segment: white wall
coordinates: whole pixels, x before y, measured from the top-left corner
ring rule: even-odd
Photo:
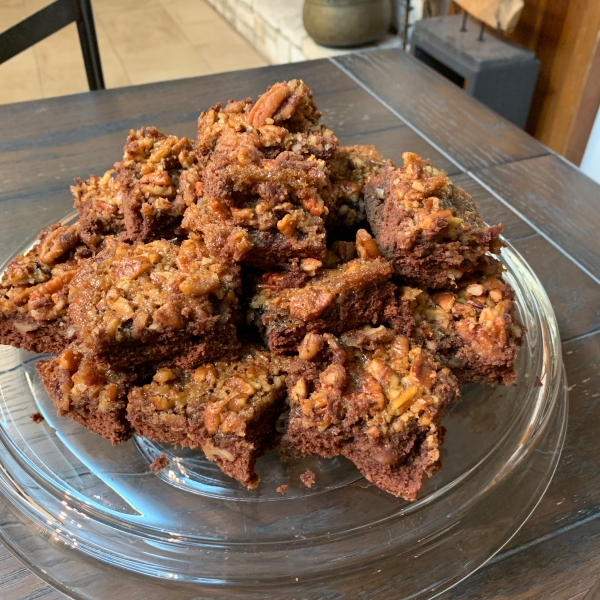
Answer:
[[[599,108],[591,134],[587,144],[583,159],[580,167],[583,172],[600,184],[600,108]]]

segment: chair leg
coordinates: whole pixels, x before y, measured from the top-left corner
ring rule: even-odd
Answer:
[[[90,90],[96,90],[105,89],[104,81],[99,50],[94,23],[92,9],[90,0],[74,0],[79,6],[79,17],[77,20],[77,24],[80,41],[88,82]]]

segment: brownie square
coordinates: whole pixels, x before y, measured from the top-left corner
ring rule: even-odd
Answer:
[[[458,386],[449,369],[441,366],[430,353],[410,341],[407,337],[381,326],[377,328],[368,327],[344,333],[339,339],[330,334],[318,335],[310,333],[302,343],[300,358],[292,366],[287,380],[290,402],[290,413],[287,433],[282,448],[290,447],[301,454],[317,454],[324,457],[343,455],[352,461],[366,478],[385,491],[410,501],[415,500],[425,476],[430,476],[440,466],[439,448],[444,438],[440,423],[443,407],[459,395]]]
[[[266,270],[282,267],[294,260],[323,258],[326,251],[325,221],[329,211],[327,204],[331,195],[327,162],[337,150],[338,140],[332,132],[319,123],[320,114],[312,98],[312,93],[299,79],[274,85],[254,103],[250,100],[229,103],[222,111],[220,104],[202,114],[199,120],[197,151],[203,166],[201,190],[199,201],[186,211],[183,225],[186,230],[202,234],[211,252],[243,264]]]
[[[429,162],[412,153],[403,153],[404,166],[396,169],[390,164],[380,174],[370,178],[365,187],[365,203],[368,220],[383,255],[393,263],[397,277],[404,283],[425,288],[452,288],[460,278],[479,269],[488,252],[499,254],[503,244],[499,238],[503,225],[486,226],[483,221],[472,198],[463,190],[454,186],[444,172],[433,168]]]
[[[221,207],[216,207],[205,197],[200,199],[197,206],[192,206],[186,211],[183,225],[189,231],[201,234],[212,252],[226,259],[264,270],[283,267],[297,259],[311,258],[322,259],[326,251],[325,241],[326,237],[323,221],[320,217],[311,215],[302,209],[282,210],[271,211],[265,218],[273,222],[273,227],[263,230],[253,226],[254,212],[246,213],[243,207],[235,217],[229,217],[229,210],[222,218]],[[252,212],[251,204],[245,207]],[[279,231],[280,227],[285,233]]]
[[[200,171],[192,144],[188,139],[163,134],[154,127],[148,127],[135,131],[131,131],[124,149],[123,161],[115,164],[117,184],[121,188],[124,219],[129,240],[137,242],[143,242],[158,239],[170,239],[182,235],[180,227],[185,209],[196,200],[196,186],[200,181]]]
[[[236,325],[240,318],[237,295],[240,285],[239,268],[211,255],[199,239],[191,238],[179,244],[163,240],[142,244],[130,245],[114,238],[106,238],[104,249],[82,265],[71,282],[69,315],[83,352],[111,365],[125,367],[169,359],[177,366],[195,366],[203,361],[234,355],[238,348]]]
[[[67,226],[55,224],[40,233],[37,242],[29,252],[18,256],[7,266],[0,282],[0,343],[40,353],[56,353],[62,351],[74,334],[67,311],[69,300],[69,285],[81,261],[97,250],[82,243],[78,224]]]
[[[137,434],[162,442],[202,449],[208,459],[216,462],[223,472],[239,481],[248,488],[256,487],[258,480],[254,468],[257,457],[277,442],[278,438],[275,423],[285,408],[287,359],[273,355],[255,345],[245,345],[239,361],[219,361],[203,365],[194,370],[163,368],[156,372],[152,383],[134,389],[129,393],[128,417]]]
[[[380,257],[376,245],[366,231],[360,230],[357,237],[359,241],[357,245],[362,254],[362,258],[356,258],[330,269],[319,269],[302,286],[282,288],[270,285],[274,277],[264,276],[257,292],[251,300],[248,315],[248,322],[258,327],[264,340],[272,351],[278,353],[293,353],[307,333],[331,333],[335,334],[367,324],[376,325],[386,320],[386,308],[394,303],[395,285],[389,281],[392,273],[392,266]],[[365,248],[365,244],[370,249],[370,256]]]
[[[449,367],[461,383],[479,382],[494,385],[498,384],[509,385],[515,382],[514,363],[525,332],[515,313],[514,294],[511,286],[502,279],[499,264],[491,260],[487,272],[460,280],[458,289],[429,292],[403,286],[400,291],[401,300],[409,303],[409,309],[415,321],[412,337],[432,352],[441,363]]]
[[[137,377],[132,373],[121,372],[103,368],[93,360],[85,357],[73,347],[69,347],[59,355],[48,360],[39,360],[36,366],[48,394],[56,407],[58,416],[66,416],[81,424],[93,432],[117,444],[130,438],[132,434],[132,429],[126,418],[127,395]]]
[[[89,245],[97,245],[107,235],[117,235],[123,232],[125,228],[123,209],[123,192],[120,185],[114,176],[114,170],[109,170],[102,177],[92,176],[87,180],[75,179],[76,185],[70,187],[75,200],[74,205],[79,215],[79,228],[82,239]]]
[[[185,214],[183,225],[188,231],[201,233],[212,253],[256,268],[269,269],[285,264],[294,259],[311,258],[322,259],[326,251],[326,236],[324,221],[327,210],[320,192],[327,183],[323,161],[305,158],[287,151],[273,159],[259,158],[257,163],[239,165],[236,154],[233,159],[219,151],[219,144],[204,172],[203,193],[197,204],[190,207]],[[234,143],[243,144],[241,138]]]

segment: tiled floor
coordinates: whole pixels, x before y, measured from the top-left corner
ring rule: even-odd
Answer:
[[[261,66],[268,63],[203,0],[92,0],[106,87],[110,88]],[[0,66],[0,104],[50,97],[87,91],[88,87],[76,27],[74,23]],[[48,4],[53,0],[0,0],[0,33]]]

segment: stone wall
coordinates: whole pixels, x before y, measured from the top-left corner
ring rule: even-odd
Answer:
[[[210,5],[220,14],[272,64],[280,64],[327,57],[348,53],[353,50],[328,48],[316,44],[307,34],[302,21],[302,9],[304,0],[206,0]],[[376,47],[396,47],[400,45],[399,39],[391,34]]]

